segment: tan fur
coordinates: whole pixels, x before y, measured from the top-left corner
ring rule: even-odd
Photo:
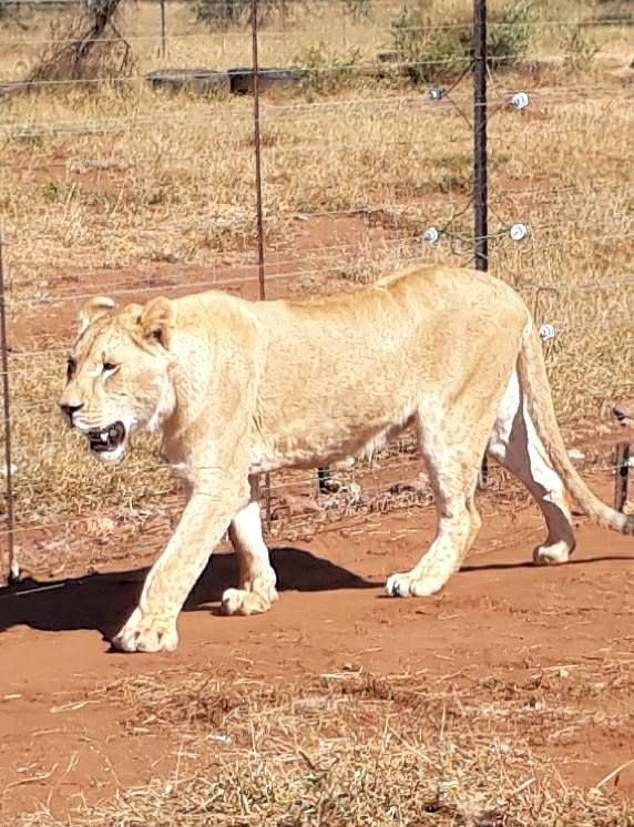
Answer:
[[[79,315],[79,326],[78,335],[80,335],[94,322],[100,317],[105,315],[115,307],[115,301],[108,297],[95,297],[86,302]]]
[[[148,427],[162,428],[164,457],[187,478],[191,492],[179,526],[148,576],[138,606],[113,643],[123,650],[159,651],[177,646],[176,617],[211,552],[228,528],[240,561],[240,588],[226,591],[222,608],[228,613],[246,614],[267,610],[276,598],[275,578],[261,532],[256,487],[258,473],[288,467],[321,467],[369,452],[410,421],[416,422],[439,513],[438,535],[415,569],[387,581],[390,595],[425,595],[437,591],[461,564],[481,525],[474,501],[477,472],[486,447],[530,485],[549,523],[549,544],[537,550],[536,562],[563,562],[574,546],[568,513],[556,475],[548,467],[546,453],[577,500],[593,519],[621,531],[631,530],[630,522],[592,496],[570,463],[557,427],[540,347],[528,310],[515,292],[501,281],[469,270],[425,266],[384,279],[360,292],[296,301],[249,302],[214,291],[171,300],[162,298],[114,311],[103,307],[79,338],[73,351],[77,366],[64,391],[62,405],[78,406],[73,422],[83,432],[122,420],[128,433]],[[517,368],[530,414],[515,402]],[[118,453],[102,459],[121,459],[128,441]],[[117,365],[109,374],[102,363]]]
[[[588,488],[579,476],[568,455],[557,424],[544,362],[541,356],[541,344],[536,330],[526,331],[520,354],[519,365],[520,376],[529,392],[527,396],[529,407],[535,421],[537,428],[555,468],[563,478],[567,489],[584,512],[599,525],[626,533],[633,533],[626,517],[600,501]]]

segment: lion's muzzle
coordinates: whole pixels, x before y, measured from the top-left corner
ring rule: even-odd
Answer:
[[[86,432],[91,451],[99,454],[110,453],[118,451],[125,441],[126,437],[126,430],[124,425],[120,420],[103,429],[92,429]]]

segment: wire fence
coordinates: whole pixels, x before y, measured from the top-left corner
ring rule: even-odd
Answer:
[[[78,307],[86,298],[105,293],[125,302],[219,287],[247,298],[300,297],[335,290],[352,290],[397,267],[414,262],[489,267],[521,291],[545,331],[544,346],[557,405],[569,426],[593,422],[611,401],[634,395],[631,261],[634,189],[630,183],[632,110],[629,90],[616,73],[583,72],[581,64],[612,54],[613,41],[632,24],[629,17],[578,20],[571,36],[570,20],[531,19],[533,43],[516,50],[513,23],[500,18],[485,21],[496,48],[494,60],[460,41],[471,24],[453,21],[420,23],[397,3],[375,0],[372,14],[360,3],[324,0],[310,9],[263,0],[243,5],[242,23],[218,30],[192,21],[192,5],[174,2],[138,3],[117,26],[91,38],[91,48],[125,44],[136,53],[133,67],[121,73],[105,59],[90,76],[42,77],[36,62],[76,43],[68,28],[73,13],[87,14],[79,0],[0,2],[0,46],[11,59],[0,59],[0,147],[3,271],[1,295],[3,376],[5,512],[9,550],[34,533],[84,526],[92,510],[118,515],[140,512],[161,515],[177,507],[179,484],[169,479],[153,442],[143,442],[122,472],[96,470],[58,419],[55,406]],[[407,434],[369,462],[359,461],[350,469],[275,473],[267,484],[268,529],[275,537],[289,529],[386,509],[428,504],[430,493],[417,465],[414,434]],[[608,442],[582,457],[589,469],[615,476],[615,505],[625,507],[630,452]],[[447,55],[432,47],[445,37],[455,38]],[[233,4],[203,3],[212,16]],[[323,37],[335,31],[338,47],[324,46]],[[474,99],[471,77],[479,71],[480,88]],[[555,36],[565,43],[551,55]],[[304,510],[292,515],[298,495]]]

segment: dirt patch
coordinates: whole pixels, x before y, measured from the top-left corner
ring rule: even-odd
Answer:
[[[251,693],[249,681],[295,698],[316,681],[339,687],[371,678],[394,694],[395,679],[401,704],[421,684],[451,694],[477,719],[478,738],[511,740],[517,732],[541,764],[551,762],[566,784],[590,788],[633,756],[632,697],[634,552],[631,540],[582,524],[579,528],[579,546],[569,566],[541,569],[528,564],[530,552],[543,533],[540,519],[532,507],[512,512],[489,494],[484,499],[485,528],[466,566],[438,597],[427,600],[390,600],[381,594],[387,574],[410,567],[433,532],[433,509],[413,508],[320,533],[311,542],[274,548],[273,557],[283,593],[271,614],[251,618],[223,618],[215,610],[222,590],[236,581],[233,557],[223,553],[214,555],[180,619],[181,647],[170,656],[110,654],[106,639],[134,603],[147,566],[158,550],[155,537],[140,538],[134,555],[114,539],[92,558],[91,573],[81,572],[81,554],[76,555],[77,576],[53,580],[41,574],[14,592],[0,591],[0,654],[5,665],[0,681],[2,821],[46,803],[60,817],[84,799],[92,804],[129,788],[148,784],[172,774],[194,725],[170,721],[170,715],[189,715],[200,732],[200,711],[178,712],[178,683],[196,674],[213,683],[224,697],[203,722],[209,761],[222,757],[224,731]],[[634,767],[627,766],[603,786],[626,799],[634,793]],[[448,713],[437,704],[418,716],[433,731]],[[385,708],[363,707],[369,725],[380,720]],[[597,476],[593,487],[607,499],[611,481]],[[76,536],[70,543],[76,553],[82,541]]]

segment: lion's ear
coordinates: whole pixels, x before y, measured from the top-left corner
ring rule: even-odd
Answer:
[[[165,349],[169,349],[175,320],[175,314],[172,302],[168,299],[164,297],[159,297],[149,302],[144,308],[139,321],[143,335],[146,339],[158,341]]]
[[[78,335],[80,335],[95,321],[99,318],[109,313],[115,306],[114,300],[108,297],[102,296],[98,296],[91,299],[86,302],[79,312],[79,328]]]

